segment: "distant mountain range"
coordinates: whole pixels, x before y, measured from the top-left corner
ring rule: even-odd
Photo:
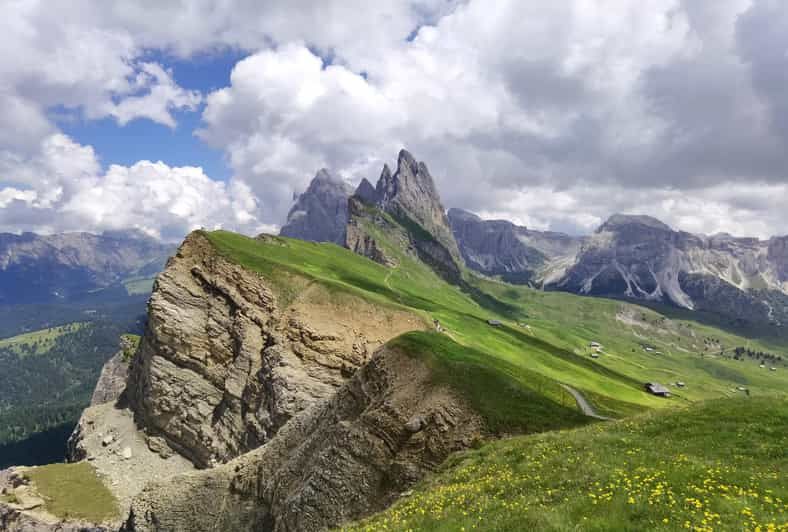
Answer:
[[[87,405],[102,365],[118,348],[119,336],[124,333],[141,333],[144,326],[146,304],[154,278],[163,268],[174,247],[135,231],[99,233],[66,233],[50,235],[22,234],[0,234],[0,469],[16,461],[31,464],[62,458],[65,441],[82,409]]]
[[[342,181],[322,170],[299,198],[282,230],[281,235],[316,241],[331,241],[355,249],[370,245],[369,238],[360,240],[353,229],[353,212],[360,213],[358,205],[370,204],[394,215],[401,214],[415,221],[460,263],[482,274],[542,288],[595,296],[616,297],[668,304],[687,309],[709,311],[737,321],[788,325],[788,236],[760,240],[756,238],[739,238],[724,234],[709,236],[677,231],[653,217],[615,214],[589,236],[577,236],[529,229],[505,220],[484,220],[470,212],[452,208],[445,212],[425,164],[417,162],[409,152],[402,150],[394,175],[386,165],[376,186],[364,179],[354,193]]]
[[[112,287],[134,290],[134,284],[152,277],[162,269],[166,259],[175,248],[135,231],[123,232],[106,232],[99,235],[87,233],[65,233],[49,235],[26,233],[19,235],[6,233],[0,234],[0,304],[41,303],[70,301]]]

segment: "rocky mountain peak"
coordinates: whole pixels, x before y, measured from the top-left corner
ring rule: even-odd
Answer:
[[[403,149],[399,152],[396,172],[392,175],[389,167],[385,164],[376,188],[377,204],[383,210],[399,216],[408,218],[418,223],[446,248],[455,259],[460,260],[459,249],[450,229],[449,222],[432,178],[425,163],[417,161],[408,151]]]
[[[371,205],[377,204],[378,199],[378,195],[376,190],[374,186],[365,178],[363,178],[353,195],[358,198],[364,203]]]
[[[458,222],[479,222],[483,220],[480,217],[473,213],[459,208],[450,208],[447,213],[449,219],[452,223],[456,220]]]
[[[550,274],[548,270],[552,263],[560,263],[573,257],[581,245],[582,239],[559,233],[533,231],[505,220],[485,220],[473,213],[461,209],[453,208],[448,211],[448,216],[454,236],[459,245],[466,265],[485,274],[500,276],[507,281],[520,282],[535,282]]]
[[[287,222],[280,231],[281,235],[305,240],[333,242],[343,244],[345,239],[345,228],[348,219],[347,208],[347,201],[353,190],[341,179],[333,175],[327,169],[320,169],[310,183],[306,191],[300,195],[288,214]]]
[[[640,227],[672,232],[672,228],[659,220],[650,216],[644,215],[614,214],[604,223],[598,228],[597,232],[616,231],[626,227]]]
[[[382,171],[376,186],[376,192],[377,202],[384,203],[389,199],[395,196],[397,191],[396,189],[397,183],[393,180],[391,171],[388,164],[384,164]]]

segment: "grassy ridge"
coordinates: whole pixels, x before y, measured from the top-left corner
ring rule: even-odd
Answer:
[[[485,418],[489,429],[500,434],[513,433],[532,433],[577,426],[588,423],[589,419],[576,410],[574,399],[554,381],[532,372],[528,372],[504,361],[490,357],[482,352],[456,343],[446,336],[436,333],[411,332],[392,340],[389,345],[402,351],[409,355],[424,360],[431,369],[432,377],[437,383],[448,385],[466,399],[473,408]]]
[[[658,412],[624,421],[492,442],[477,450],[453,456],[436,475],[386,511],[345,531],[402,530],[449,531],[473,529],[499,531],[538,530],[628,531],[645,530],[788,530],[788,487],[784,475],[788,468],[788,404],[785,399],[767,398],[714,400],[674,411]]]
[[[735,394],[737,386],[744,384],[754,393],[785,393],[788,388],[788,368],[775,372],[763,371],[753,364],[722,359],[699,349],[700,339],[710,337],[726,346],[746,345],[770,351],[786,348],[777,344],[767,345],[693,322],[669,320],[652,310],[622,302],[541,291],[482,279],[466,273],[467,282],[478,292],[475,298],[442,280],[432,270],[404,253],[374,226],[365,228],[398,264],[390,269],[333,244],[314,243],[279,237],[257,240],[224,231],[204,233],[220,253],[269,279],[284,300],[298,291],[296,278],[314,280],[333,290],[349,292],[379,304],[403,307],[421,314],[426,320],[438,319],[454,341],[483,355],[486,364],[501,363],[526,386],[539,390],[538,379],[551,381],[552,386],[542,386],[546,397],[561,404],[565,394],[554,391],[560,381],[583,391],[599,410],[615,416],[696,400]],[[641,383],[654,380],[666,383],[683,379],[688,387],[674,390],[678,398],[667,401],[645,394]],[[589,341],[601,341],[606,347],[600,359],[590,359]],[[618,318],[621,312],[644,319],[636,326]],[[645,352],[642,344],[656,345],[664,354],[657,356]],[[501,320],[502,327],[489,327],[488,319]]]

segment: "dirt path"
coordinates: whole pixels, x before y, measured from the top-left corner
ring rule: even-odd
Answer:
[[[565,384],[560,385],[573,396],[578,406],[585,415],[591,417],[602,420],[612,420],[612,418],[599,415],[582,395],[579,391]]]
[[[395,266],[389,268],[389,270],[384,279],[384,283],[389,290],[396,295],[395,291],[392,287],[390,283],[390,278],[395,271],[401,266],[398,262]]]

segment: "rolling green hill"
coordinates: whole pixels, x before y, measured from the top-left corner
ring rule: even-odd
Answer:
[[[0,339],[0,351],[5,350],[15,354],[21,357],[29,356],[44,355],[50,351],[57,344],[59,339],[65,335],[76,332],[88,325],[86,322],[76,322],[65,325],[48,328],[21,334],[10,338]]]
[[[656,311],[628,303],[532,289],[483,279],[465,271],[465,287],[448,284],[423,264],[391,245],[386,253],[397,258],[397,266],[388,268],[332,244],[307,242],[279,237],[267,237],[257,240],[219,230],[206,235],[221,253],[251,269],[260,272],[277,284],[282,295],[298,289],[288,285],[288,272],[306,276],[336,291],[348,291],[382,305],[391,305],[415,310],[430,320],[439,320],[445,336],[487,358],[489,363],[506,365],[507,371],[526,385],[538,388],[542,394],[559,404],[573,404],[573,398],[557,384],[564,383],[580,390],[602,414],[619,416],[654,407],[679,406],[695,400],[745,394],[737,388],[746,388],[751,395],[788,393],[788,371],[784,359],[773,372],[750,360],[732,360],[732,349],[741,345],[772,353],[788,352],[788,340],[754,340],[691,321],[670,319]],[[644,382],[657,381],[667,385],[681,380],[685,387],[672,387],[672,399],[655,398],[643,390]],[[598,358],[591,358],[590,342],[604,345]],[[501,326],[490,326],[487,320],[498,320]]]
[[[396,264],[388,268],[337,246],[273,237],[249,238],[225,232],[206,233],[221,254],[271,279],[280,298],[299,291],[289,280],[304,276],[337,292],[350,292],[381,305],[405,307],[440,323],[441,332],[405,334],[390,344],[427,361],[434,378],[450,386],[484,417],[495,434],[532,434],[488,442],[478,450],[450,458],[440,471],[389,509],[347,530],[759,530],[788,530],[788,488],[782,475],[788,467],[788,388],[788,338],[775,334],[752,337],[691,320],[692,315],[669,313],[624,302],[514,286],[463,271],[463,282],[453,286],[370,227],[366,228],[389,258],[394,256]],[[575,388],[599,414],[621,420],[599,421],[584,416],[564,385]],[[649,395],[642,386],[651,380],[663,383],[673,393],[668,399]],[[735,356],[742,349],[769,354],[769,366],[759,359]]]

